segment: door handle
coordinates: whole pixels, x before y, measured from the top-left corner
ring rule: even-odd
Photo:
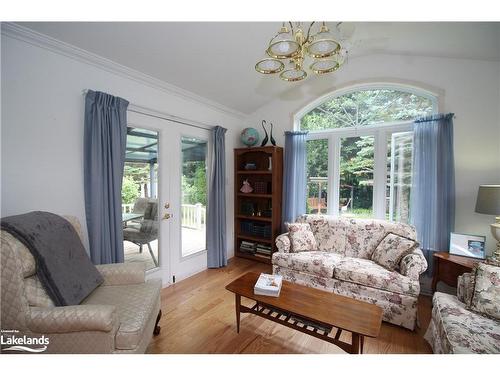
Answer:
[[[169,213],[165,213],[162,219],[164,220],[168,220],[168,219],[172,218],[173,215]]]
[[[164,207],[166,208],[164,209],[168,209],[170,206],[170,205],[167,201],[167,203],[165,203]]]

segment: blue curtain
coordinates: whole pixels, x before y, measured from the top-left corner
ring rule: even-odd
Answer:
[[[307,131],[287,131],[285,134],[285,150],[283,192],[283,205],[282,230],[286,232],[285,222],[294,222],[297,216],[306,212],[306,145]]]
[[[453,113],[433,115],[418,119],[414,122],[413,183],[411,194],[411,220],[416,228],[420,246],[428,258],[429,268],[431,273],[433,263],[431,257],[433,251],[444,250],[448,249],[449,245],[450,232],[453,230],[455,217],[455,186],[453,140]]]
[[[225,137],[226,129],[218,126],[213,129],[212,136],[212,141],[213,148],[210,178],[207,220],[207,264],[209,268],[219,268],[227,265],[226,221],[226,201],[225,176],[226,178]]]
[[[91,260],[95,264],[119,263],[124,261],[123,236],[121,206],[121,191],[125,157],[127,129],[126,111],[129,103],[124,99],[100,92],[89,91],[86,95],[85,106],[84,141],[84,184],[86,217],[89,239]]]

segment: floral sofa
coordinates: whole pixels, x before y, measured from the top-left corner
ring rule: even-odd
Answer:
[[[296,283],[333,292],[341,295],[376,304],[383,309],[383,320],[413,330],[417,323],[417,302],[420,291],[419,277],[427,268],[427,263],[420,249],[416,248],[409,254],[403,257],[393,272],[371,261],[371,254],[388,233],[393,233],[407,238],[416,239],[415,228],[406,224],[370,219],[350,219],[319,215],[303,215],[297,218],[296,223],[309,223],[318,247],[317,251],[291,252],[291,244],[288,232],[277,237],[276,244],[279,251],[274,253],[272,259],[273,273],[282,275],[284,279]]]
[[[472,310],[466,306],[466,301],[470,300],[474,287],[474,278],[471,273],[466,273],[458,277],[457,296],[436,292],[433,297],[433,301],[432,318],[424,338],[429,342],[435,354],[465,354],[500,353],[500,321],[495,319],[484,316]]]

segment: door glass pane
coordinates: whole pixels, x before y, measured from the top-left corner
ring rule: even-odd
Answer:
[[[401,132],[392,134],[387,143],[387,173],[386,196],[386,216],[388,220],[408,223],[410,216],[410,199],[412,179],[412,158],[413,136],[413,132]]]
[[[321,139],[319,140],[309,140],[306,145],[307,149],[307,190],[306,213],[327,213],[328,171],[328,139]]]
[[[127,134],[125,162],[122,190],[122,216],[124,239],[124,250],[125,262],[147,262],[147,269],[158,267],[158,231],[159,227],[158,208],[158,132],[139,128],[127,127]]]
[[[207,140],[199,139],[192,137],[181,137],[182,152],[182,164],[181,207],[181,225],[182,233],[181,237],[182,249],[182,256],[187,256],[206,249],[206,216],[207,194],[207,174],[206,170],[207,148]]]
[[[374,136],[365,136],[363,137],[350,137],[341,139],[340,162],[340,175],[339,214],[345,217],[368,218],[373,217],[373,179],[374,157]]]

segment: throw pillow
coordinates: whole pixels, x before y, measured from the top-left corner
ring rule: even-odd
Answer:
[[[307,223],[293,223],[288,225],[289,235],[291,246],[291,252],[313,251],[317,250],[317,245],[316,240],[309,224]]]
[[[466,306],[470,306],[473,294],[474,288],[474,281],[475,273],[465,273],[457,277],[457,297],[459,301],[463,302]]]
[[[483,263],[479,263],[476,267],[475,274],[475,284],[470,309],[483,315],[496,319],[500,319],[500,267]]]
[[[400,262],[403,257],[411,253],[418,245],[417,241],[392,233],[388,233],[377,246],[371,257],[372,260],[383,267],[392,271],[398,267]]]

